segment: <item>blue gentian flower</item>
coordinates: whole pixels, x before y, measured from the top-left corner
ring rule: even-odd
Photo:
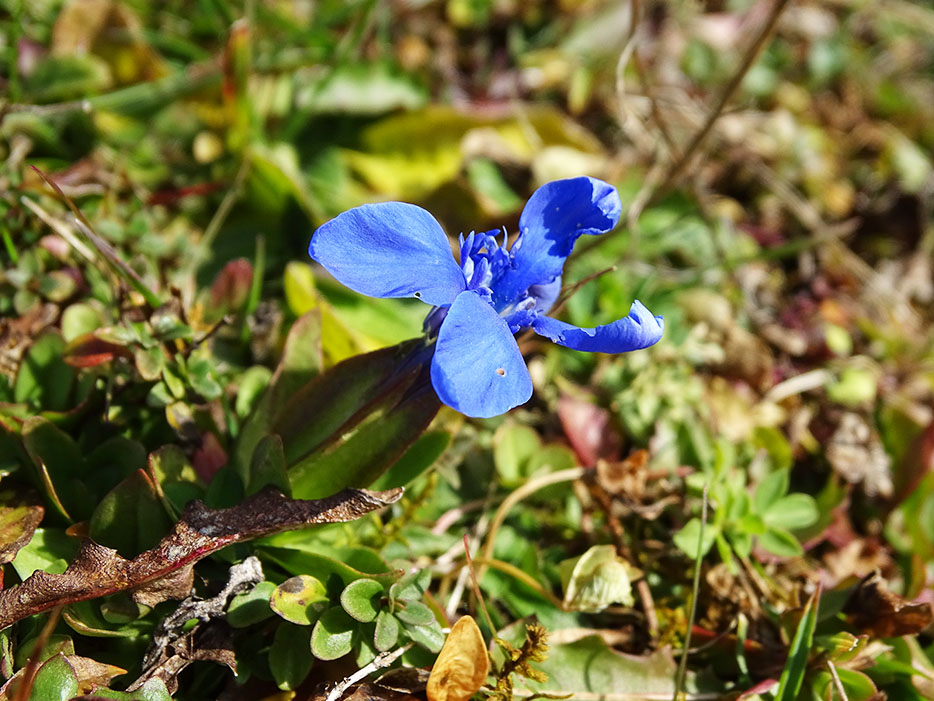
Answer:
[[[652,314],[638,301],[633,302],[628,316],[613,323],[587,330],[545,316],[559,295],[563,265],[579,236],[602,234],[614,228],[621,214],[621,201],[614,187],[597,179],[582,177],[546,183],[531,196],[520,217],[518,238],[507,251],[506,234],[495,231],[460,236],[460,265],[454,260],[446,234],[431,214],[416,205],[399,202],[368,204],[348,210],[318,228],[309,245],[309,255],[346,286],[365,295],[382,298],[413,297],[433,306],[425,321],[425,329],[434,346],[430,370],[431,383],[442,402],[471,417],[497,416],[529,400],[533,384],[513,334],[527,327],[558,344],[581,351],[616,353],[646,348],[656,343],[663,334],[663,318]]]

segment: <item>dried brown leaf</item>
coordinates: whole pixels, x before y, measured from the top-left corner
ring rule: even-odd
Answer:
[[[485,681],[489,670],[489,661],[485,644],[481,633],[472,616],[463,616],[452,628],[431,671],[426,690],[428,701],[468,701],[481,687]]]
[[[114,550],[88,540],[84,541],[76,557],[63,574],[36,571],[22,583],[0,592],[0,630],[27,616],[58,606],[137,588],[171,574],[228,545],[272,534],[318,524],[350,521],[394,502],[402,496],[402,488],[379,492],[349,489],[324,499],[312,500],[291,500],[274,488],[267,488],[234,507],[212,511],[199,501],[190,502],[171,532],[154,547],[131,560],[122,557]]]
[[[934,620],[934,611],[929,603],[912,603],[891,592],[878,571],[866,577],[860,582],[843,607],[843,612],[847,614],[851,623],[862,632],[879,638],[897,637],[916,634],[930,626]]]

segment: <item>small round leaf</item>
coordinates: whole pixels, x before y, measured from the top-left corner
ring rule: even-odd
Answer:
[[[434,616],[429,608],[420,602],[414,601],[405,601],[404,607],[396,612],[396,616],[404,623],[408,625],[428,625],[434,620]]]
[[[287,580],[277,587],[272,593],[270,600],[270,607],[285,620],[300,625],[310,625],[316,621],[328,604],[328,598],[324,585],[317,579],[308,575],[298,575]]]
[[[340,599],[343,609],[356,620],[366,623],[375,620],[380,610],[380,599],[383,593],[383,586],[377,580],[362,578],[352,582],[342,591]]]
[[[227,611],[227,621],[233,628],[243,628],[266,619],[274,614],[270,607],[270,599],[276,588],[276,584],[267,580],[258,583],[251,591],[239,594],[232,599]]]
[[[374,637],[374,647],[381,652],[387,651],[394,647],[398,640],[400,629],[400,625],[398,619],[392,614],[384,610],[377,615]]]
[[[358,623],[349,616],[339,607],[333,607],[325,611],[318,620],[313,629],[311,639],[311,649],[316,658],[323,660],[332,660],[340,658],[352,650],[354,632]]]

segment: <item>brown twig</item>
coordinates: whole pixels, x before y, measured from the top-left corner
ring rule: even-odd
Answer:
[[[755,40],[746,51],[738,69],[733,75],[700,129],[695,134],[680,156],[669,168],[667,174],[653,194],[652,199],[674,185],[690,163],[692,159],[711,132],[716,122],[740,86],[745,76],[755,63],[774,31],[779,18],[791,0],[776,0],[763,26]]]

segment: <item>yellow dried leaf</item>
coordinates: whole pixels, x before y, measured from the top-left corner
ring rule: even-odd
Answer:
[[[464,616],[453,626],[431,671],[426,689],[428,701],[467,701],[480,689],[488,674],[489,664],[486,647],[481,633],[472,616]]]

